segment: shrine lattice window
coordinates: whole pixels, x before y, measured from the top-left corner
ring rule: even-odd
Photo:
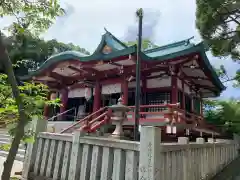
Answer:
[[[160,104],[169,103],[171,102],[171,93],[169,92],[156,92],[152,93],[147,93],[147,104],[152,105],[156,105]],[[152,108],[148,108],[148,112],[156,112],[166,110],[166,108],[164,107],[154,107]]]

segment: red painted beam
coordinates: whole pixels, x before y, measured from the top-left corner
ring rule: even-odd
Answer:
[[[197,87],[198,89],[203,88],[207,89],[211,91],[215,92],[218,90],[216,88],[204,85],[202,85],[198,84],[193,81],[194,79],[191,77],[186,76],[186,74],[182,72],[182,75],[184,76],[180,77],[179,75],[179,79],[182,79],[187,85],[188,83],[184,80],[189,80],[191,84],[189,86],[193,85]],[[210,82],[210,79],[206,79],[209,80]]]

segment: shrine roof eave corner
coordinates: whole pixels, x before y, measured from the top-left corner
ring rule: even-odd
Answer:
[[[78,61],[81,63],[93,61],[102,60],[110,60],[118,57],[125,56],[135,53],[136,53],[136,45],[134,45],[122,50],[107,54],[93,53],[93,54],[88,56],[84,56],[84,55],[75,51],[68,51],[54,55],[49,58],[36,70],[31,72],[27,75],[19,77],[22,80],[29,80],[33,78],[35,76],[41,75],[43,72],[53,65],[58,63],[70,60]]]
[[[188,55],[193,53],[197,53],[200,54],[203,64],[207,70],[208,71],[209,71],[212,78],[213,82],[219,90],[219,92],[221,92],[227,88],[222,84],[214,69],[210,63],[205,51],[205,48],[203,42],[202,42],[192,46],[191,46],[185,49],[175,52],[158,56],[152,57],[148,56],[146,53],[142,52],[141,54],[141,58],[147,61],[165,61],[170,59],[174,59],[179,57]]]

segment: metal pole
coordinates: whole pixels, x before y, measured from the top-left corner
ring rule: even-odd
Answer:
[[[140,55],[142,43],[142,26],[143,12],[142,8],[141,8],[137,10],[136,14],[139,19],[138,34],[137,52],[136,70],[136,81],[135,98],[135,115],[134,134],[134,140],[138,140],[139,126],[139,121],[140,117],[139,113],[140,107],[140,99],[141,89],[140,82],[141,64],[141,60]]]

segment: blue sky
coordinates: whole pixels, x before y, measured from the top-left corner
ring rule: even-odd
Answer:
[[[144,10],[144,17],[143,34],[145,38],[150,38],[156,45],[162,45],[188,38],[194,36],[194,41],[198,42],[201,40],[197,30],[195,27],[195,10],[196,8],[195,1],[191,0],[127,0],[100,0],[62,0],[61,3],[67,12],[66,16],[58,18],[56,22],[43,36],[46,39],[56,39],[65,43],[72,43],[84,48],[92,52],[99,43],[105,27],[118,38],[122,40],[132,40],[136,39],[137,23],[135,15],[136,9],[142,7]],[[224,64],[230,77],[234,75],[239,66],[226,59],[222,59],[211,56],[211,52],[207,54],[211,62],[214,66],[218,66]],[[221,98],[240,97],[240,90],[233,88],[231,83],[224,84],[229,88],[221,94]],[[9,19],[3,19],[0,25],[8,24]]]

